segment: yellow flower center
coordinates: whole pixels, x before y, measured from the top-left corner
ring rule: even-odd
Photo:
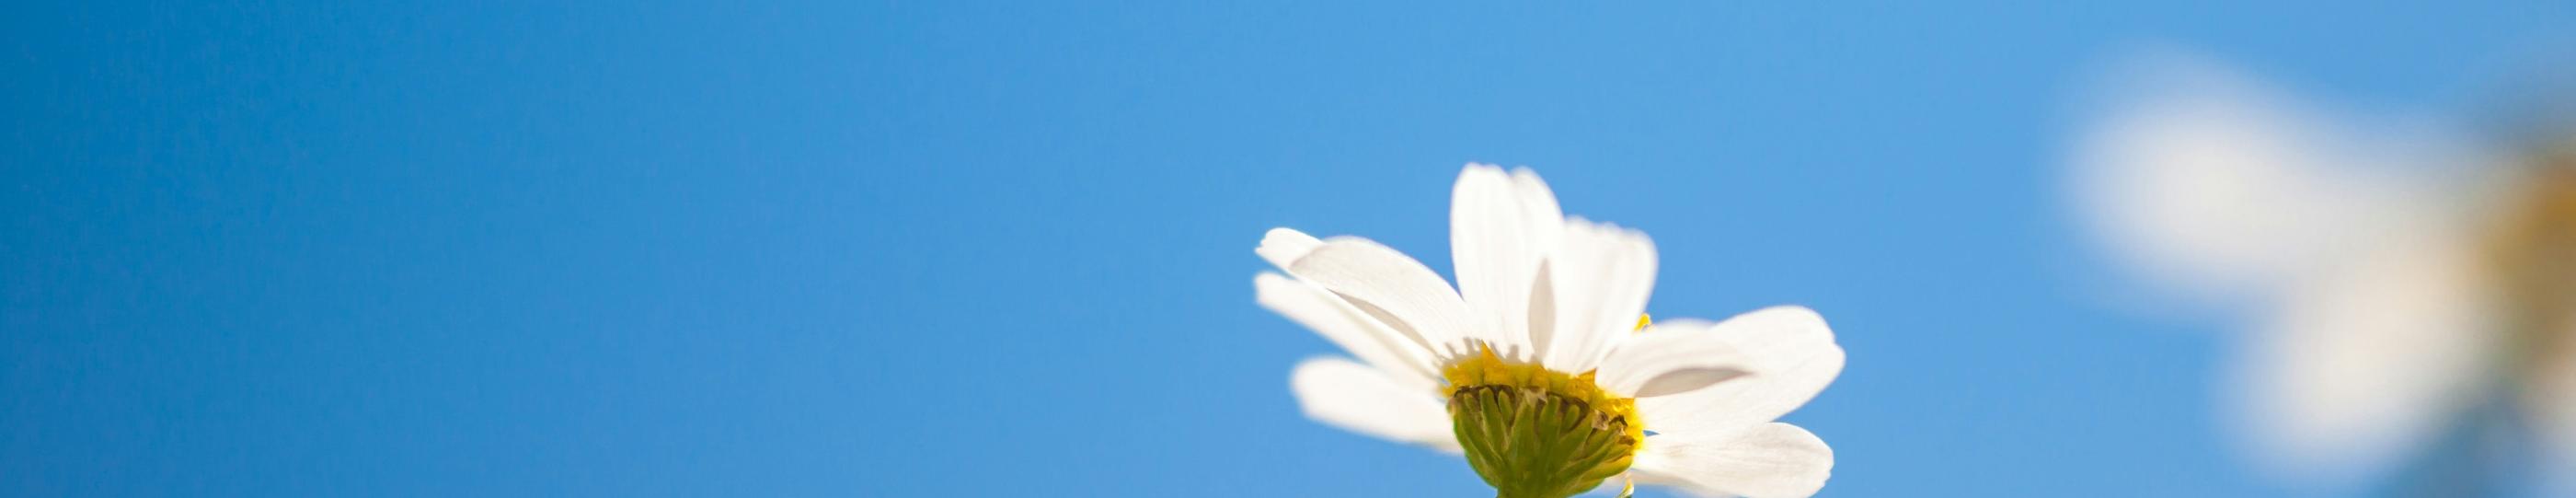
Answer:
[[[1473,469],[1504,498],[1563,498],[1587,491],[1628,470],[1645,438],[1643,422],[1638,418],[1634,400],[1605,391],[1594,380],[1594,372],[1571,374],[1550,370],[1538,364],[1503,359],[1488,346],[1479,346],[1476,353],[1448,364],[1442,371],[1448,385],[1443,387],[1454,430]]]
[[[2509,350],[2551,355],[2568,340],[2569,320],[2576,320],[2576,275],[2576,143],[2570,143],[2562,150],[2544,152],[2535,159],[2534,177],[2518,186],[2522,191],[2510,197],[2512,204],[2505,208],[2487,242],[2488,270],[2502,287],[2509,322],[2505,325],[2519,344]],[[2531,358],[2512,358],[2524,367],[2538,367],[2542,363]]]

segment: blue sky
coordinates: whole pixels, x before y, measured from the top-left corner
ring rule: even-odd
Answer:
[[[1193,2],[1107,6],[966,3],[531,5],[498,1],[424,7],[279,2],[247,7],[111,3],[19,6],[0,18],[0,169],[0,496],[1482,496],[1488,493],[1460,460],[1333,430],[1300,417],[1286,387],[1289,366],[1332,346],[1252,304],[1253,245],[1270,226],[1375,237],[1446,272],[1448,184],[1468,160],[1537,167],[1573,213],[1647,230],[1663,253],[1653,315],[1719,317],[1772,304],[1806,304],[1832,320],[1851,359],[1840,381],[1790,420],[1819,433],[1839,455],[1827,496],[2190,496],[2312,493],[2253,472],[2210,403],[2228,342],[2215,323],[2146,320],[2104,304],[2097,262],[2065,214],[2058,173],[2088,90],[2125,55],[2178,46],[2243,66],[2321,99],[2379,110],[2471,108],[2563,38],[2576,6],[2552,1],[2366,9],[2318,4],[1615,6],[1504,4],[1217,6]]]

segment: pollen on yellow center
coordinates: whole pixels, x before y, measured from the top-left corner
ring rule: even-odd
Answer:
[[[1577,374],[1568,374],[1547,369],[1537,363],[1521,363],[1500,358],[1491,347],[1480,347],[1478,353],[1459,360],[1444,368],[1443,375],[1448,384],[1443,387],[1443,396],[1453,396],[1464,387],[1503,386],[1536,389],[1570,400],[1580,401],[1595,410],[1624,419],[1634,437],[1643,438],[1643,429],[1636,415],[1632,398],[1619,397],[1599,387],[1595,380],[1596,370]]]

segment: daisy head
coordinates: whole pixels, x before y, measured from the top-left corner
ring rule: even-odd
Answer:
[[[1460,454],[1503,498],[1562,498],[1594,489],[1610,481],[1664,485],[1702,496],[1794,497],[1811,495],[1823,485],[1832,467],[1832,450],[1805,429],[1772,421],[1810,400],[1839,374],[1844,356],[1822,318],[1803,307],[1773,307],[1716,322],[1687,319],[1652,321],[1644,313],[1656,271],[1656,249],[1641,232],[1563,215],[1552,192],[1533,172],[1470,164],[1453,189],[1452,245],[1457,287],[1418,261],[1376,242],[1348,235],[1321,239],[1287,228],[1272,229],[1255,251],[1282,273],[1263,272],[1255,280],[1259,303],[1318,332],[1358,359],[1316,358],[1297,366],[1291,385],[1309,417],[1355,432]]]
[[[2538,452],[2558,454],[2544,469],[2576,464],[2576,256],[2576,138],[2544,127],[2530,149],[2516,150],[2431,119],[2320,107],[2225,66],[2184,55],[2140,64],[2139,88],[2125,89],[2086,135],[2070,176],[2108,250],[2171,295],[2239,313],[2246,329],[2232,361],[2228,400],[2259,463],[2301,481],[2356,481],[2413,462],[2441,461],[2443,452],[2521,451],[2487,447],[2484,426],[2503,419],[2534,433]],[[2493,469],[2444,463],[2434,481],[2478,482]]]

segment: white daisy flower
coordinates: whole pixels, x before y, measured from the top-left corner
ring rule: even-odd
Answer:
[[[1271,229],[1256,252],[1286,274],[1262,273],[1255,280],[1259,303],[1318,332],[1358,359],[1315,358],[1296,366],[1291,384],[1306,414],[1330,425],[1386,439],[1460,453],[1501,498],[1562,498],[1595,489],[1609,479],[1668,486],[1705,496],[1791,497],[1810,496],[1828,480],[1832,450],[1805,429],[1772,421],[1809,401],[1837,376],[1845,359],[1824,320],[1799,306],[1767,308],[1719,322],[1676,320],[1650,323],[1643,314],[1657,269],[1655,248],[1641,232],[1564,216],[1549,188],[1533,172],[1470,163],[1455,184],[1451,222],[1457,290],[1424,264],[1368,239],[1344,236],[1321,240],[1287,228]]]
[[[2501,158],[2422,121],[2371,119],[2312,111],[2231,71],[2205,62],[2173,57],[2136,74],[2149,82],[2113,109],[2081,148],[2075,184],[2096,228],[2119,256],[2180,293],[2248,313],[2254,322],[2236,361],[2237,400],[2252,439],[2267,461],[2293,473],[2338,480],[2375,472],[2424,447],[2471,407],[2500,397],[2518,403],[2535,429],[2554,439],[2561,455],[2576,455],[2576,341],[2576,224],[2576,162],[2565,151]]]

